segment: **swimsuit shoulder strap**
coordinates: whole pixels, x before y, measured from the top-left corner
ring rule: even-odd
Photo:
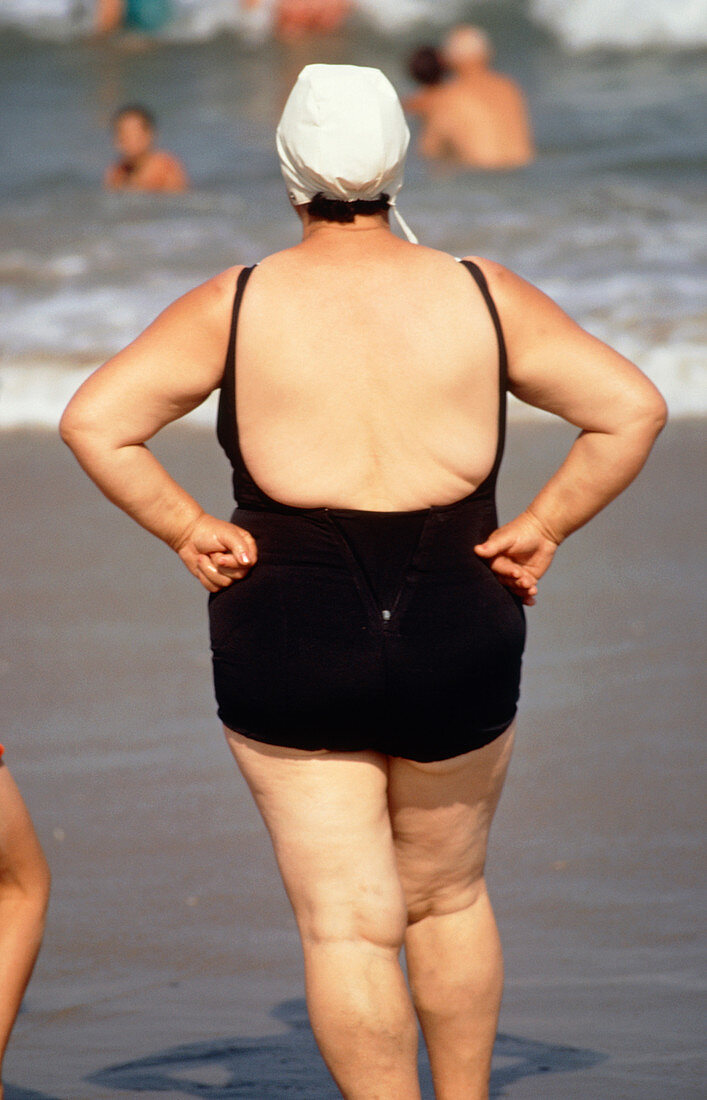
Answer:
[[[254,269],[254,265],[250,267],[243,267],[238,277],[235,291],[225,368],[225,373],[234,373],[238,321],[243,295],[248,281]]]
[[[480,267],[472,261],[468,260],[461,261],[474,279],[484,299],[494,326],[497,338],[499,358],[499,395],[497,448],[493,466],[489,474],[477,491],[488,486],[493,487],[502,460],[505,441],[506,427],[506,395],[508,387],[508,372],[507,351],[500,317],[485,276]]]
[[[241,268],[237,281],[233,304],[228,344],[220,392],[217,425],[218,439],[229,457],[233,457],[238,449],[237,424],[235,413],[235,367],[238,320],[242,300],[246,285],[255,266]]]
[[[462,264],[466,267],[476,282],[486,303],[496,332],[499,351],[499,362],[500,380],[502,392],[507,391],[507,351],[503,331],[499,314],[489,288],[485,275],[479,266],[470,260],[461,260]]]

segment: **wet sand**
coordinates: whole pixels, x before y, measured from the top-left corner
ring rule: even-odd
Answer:
[[[7,760],[26,797],[54,871],[54,890],[47,937],[6,1061],[6,1100],[109,1100],[133,1094],[263,1100],[336,1098],[305,1023],[298,941],[264,830],[223,743],[212,702],[204,596],[177,559],[103,500],[56,438],[47,433],[2,433],[4,479],[3,627],[0,666]],[[705,703],[701,550],[704,448],[700,421],[679,421],[668,426],[646,470],[628,493],[564,546],[529,617],[530,626],[517,752],[493,832],[488,872],[506,950],[507,981],[491,1095],[519,1100],[691,1100],[704,1096],[699,882],[703,787],[699,780],[700,738]],[[551,471],[573,434],[558,426],[513,425],[501,482],[502,516],[521,508]],[[225,516],[229,511],[229,471],[209,434],[178,427],[166,432],[154,449],[204,506]]]

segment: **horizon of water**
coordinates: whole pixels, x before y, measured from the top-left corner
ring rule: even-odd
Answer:
[[[400,208],[424,243],[458,255],[482,254],[504,263],[547,291],[580,323],[637,362],[665,393],[673,415],[707,415],[707,380],[703,365],[704,325],[704,53],[694,48],[706,40],[707,11],[687,0],[668,5],[652,0],[635,10],[619,0],[491,0],[477,3],[454,0],[361,0],[359,15],[342,35],[285,48],[245,23],[234,0],[175,0],[175,23],[148,49],[88,40],[77,0],[0,0],[0,130],[9,153],[0,171],[0,428],[31,425],[54,426],[69,395],[88,372],[131,340],[164,306],[191,286],[236,263],[249,263],[296,241],[297,223],[288,206],[274,151],[274,125],[298,69],[310,60],[378,64],[403,95],[412,88],[404,64],[413,45],[438,38],[459,17],[486,27],[496,43],[498,68],[513,74],[527,90],[539,147],[537,163],[518,173],[485,174],[428,164],[411,152]],[[99,185],[112,154],[107,124],[117,105],[137,98],[156,110],[162,141],[185,161],[195,187],[185,196],[104,194]],[[213,423],[212,401],[190,417],[193,423]]]

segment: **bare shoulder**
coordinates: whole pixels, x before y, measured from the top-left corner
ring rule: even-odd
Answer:
[[[181,162],[177,156],[168,150],[164,149],[156,149],[153,154],[154,161],[162,166],[169,167],[182,167]]]
[[[527,323],[531,314],[534,322],[542,323],[544,318],[565,316],[561,308],[538,287],[495,260],[487,260],[485,256],[464,256],[464,260],[471,260],[486,277],[488,288],[502,319],[510,324],[516,321]]]
[[[533,292],[541,294],[540,290],[520,276],[495,260],[488,260],[486,256],[465,256],[461,258],[475,264],[486,278],[491,295],[500,307],[501,301],[509,306],[515,304],[517,300]]]
[[[547,348],[552,341],[572,341],[580,335],[588,336],[561,308],[557,303],[535,285],[500,263],[480,256],[465,257],[478,266],[484,275],[501,321],[512,367],[529,351],[534,349]]]
[[[198,285],[177,300],[176,305],[182,304],[186,310],[197,309],[217,319],[231,312],[238,278],[245,265],[235,265],[211,277],[204,282]]]
[[[417,113],[425,109],[427,102],[427,97],[424,90],[420,90],[403,98],[402,103],[404,110],[411,113]]]
[[[512,77],[506,73],[494,71],[492,74],[495,79],[498,88],[501,88],[512,95],[520,97],[524,97],[523,91],[519,83]]]
[[[438,86],[424,87],[406,97],[403,102],[404,109],[412,113],[419,113],[424,114],[436,108],[439,103],[444,99],[444,93],[443,88]]]
[[[473,263],[480,268],[486,277],[489,284],[493,283],[500,286],[505,284],[507,285],[516,280],[520,282],[526,282],[523,279],[508,268],[494,260],[477,255],[466,255],[462,259]]]
[[[183,173],[184,167],[180,159],[174,154],[167,150],[157,150],[154,155],[159,161],[162,167],[166,170]]]
[[[237,280],[242,268],[242,264],[221,272],[187,291],[168,306],[152,323],[138,339],[143,342],[146,336],[162,341],[171,341],[181,345],[189,334],[200,341],[205,351],[212,344],[218,351],[228,332]]]
[[[166,150],[155,150],[152,155],[151,160],[145,175],[146,181],[153,177],[156,185],[168,190],[182,191],[187,189],[189,185],[188,177],[185,169],[178,157]]]
[[[653,385],[637,367],[619,353],[585,330],[537,287],[498,263],[479,257],[467,257],[479,266],[486,277],[501,320],[508,350],[509,388],[521,400],[561,416],[569,422],[586,429],[607,431],[620,417],[648,411],[648,415],[664,415],[664,402]]]
[[[232,299],[235,293],[237,281],[241,273],[244,269],[246,265],[239,264],[228,268],[213,276],[200,286],[217,300]]]

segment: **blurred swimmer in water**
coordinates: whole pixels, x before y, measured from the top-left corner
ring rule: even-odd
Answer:
[[[422,128],[418,146],[421,155],[432,158],[449,158],[470,166],[489,170],[519,168],[533,160],[535,153],[528,113],[523,92],[512,79],[491,69],[493,48],[487,34],[472,26],[459,26],[450,33],[440,51],[430,47],[420,47],[409,60],[409,72],[422,86],[421,91],[405,100],[406,110],[421,117]]]
[[[108,168],[104,177],[104,187],[109,190],[180,192],[188,189],[189,183],[185,170],[179,161],[172,153],[154,148],[156,133],[155,120],[151,113],[143,107],[137,105],[121,108],[113,117],[113,138],[115,147],[122,157]]]
[[[279,37],[288,40],[301,38],[310,33],[330,33],[336,30],[344,23],[351,9],[351,0],[276,0],[274,7],[274,29]],[[262,4],[263,0],[241,0],[242,7],[253,8]]]
[[[108,34],[120,29],[148,32],[158,31],[167,24],[172,14],[171,0],[96,0],[94,19],[94,30],[100,34]]]

